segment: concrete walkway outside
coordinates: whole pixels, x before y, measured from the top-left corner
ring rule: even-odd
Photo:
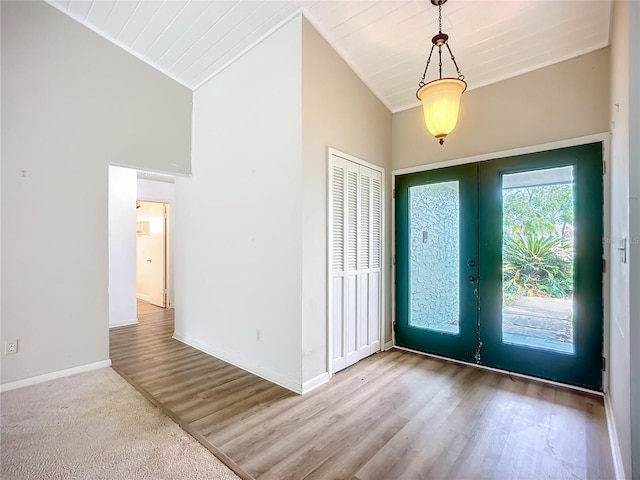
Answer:
[[[566,353],[573,353],[572,299],[563,299],[539,297],[518,297],[514,303],[503,308],[503,340],[508,343],[553,350]]]

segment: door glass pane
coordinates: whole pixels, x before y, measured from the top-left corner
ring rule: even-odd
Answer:
[[[409,187],[409,251],[410,301],[409,326],[454,334],[459,334],[459,181],[452,181]]]
[[[574,279],[574,166],[563,167],[507,174],[502,176],[503,212],[503,300],[502,333],[503,342],[569,354],[574,354],[573,299]]]

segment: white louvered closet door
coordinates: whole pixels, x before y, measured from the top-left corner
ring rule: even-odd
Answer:
[[[381,254],[381,226],[382,176],[381,172],[331,154],[330,206],[331,242],[331,304],[330,309],[332,332],[332,371],[336,372],[375,352],[380,350]]]

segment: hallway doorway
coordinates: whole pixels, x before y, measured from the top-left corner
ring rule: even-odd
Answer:
[[[173,308],[173,257],[172,252],[174,228],[174,177],[170,175],[141,171],[134,169],[111,165],[109,172],[109,328],[139,324],[139,319],[137,313],[139,300],[166,308]]]
[[[137,209],[136,238],[136,298],[164,308],[168,306],[168,281],[167,269],[169,252],[167,239],[168,229],[168,207],[166,203],[139,201],[135,204]]]

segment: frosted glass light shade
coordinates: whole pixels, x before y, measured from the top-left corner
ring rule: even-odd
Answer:
[[[422,103],[425,121],[428,131],[443,143],[443,139],[455,128],[457,122],[461,95],[466,90],[467,84],[462,80],[451,78],[444,78],[430,82],[419,89],[416,94]]]

